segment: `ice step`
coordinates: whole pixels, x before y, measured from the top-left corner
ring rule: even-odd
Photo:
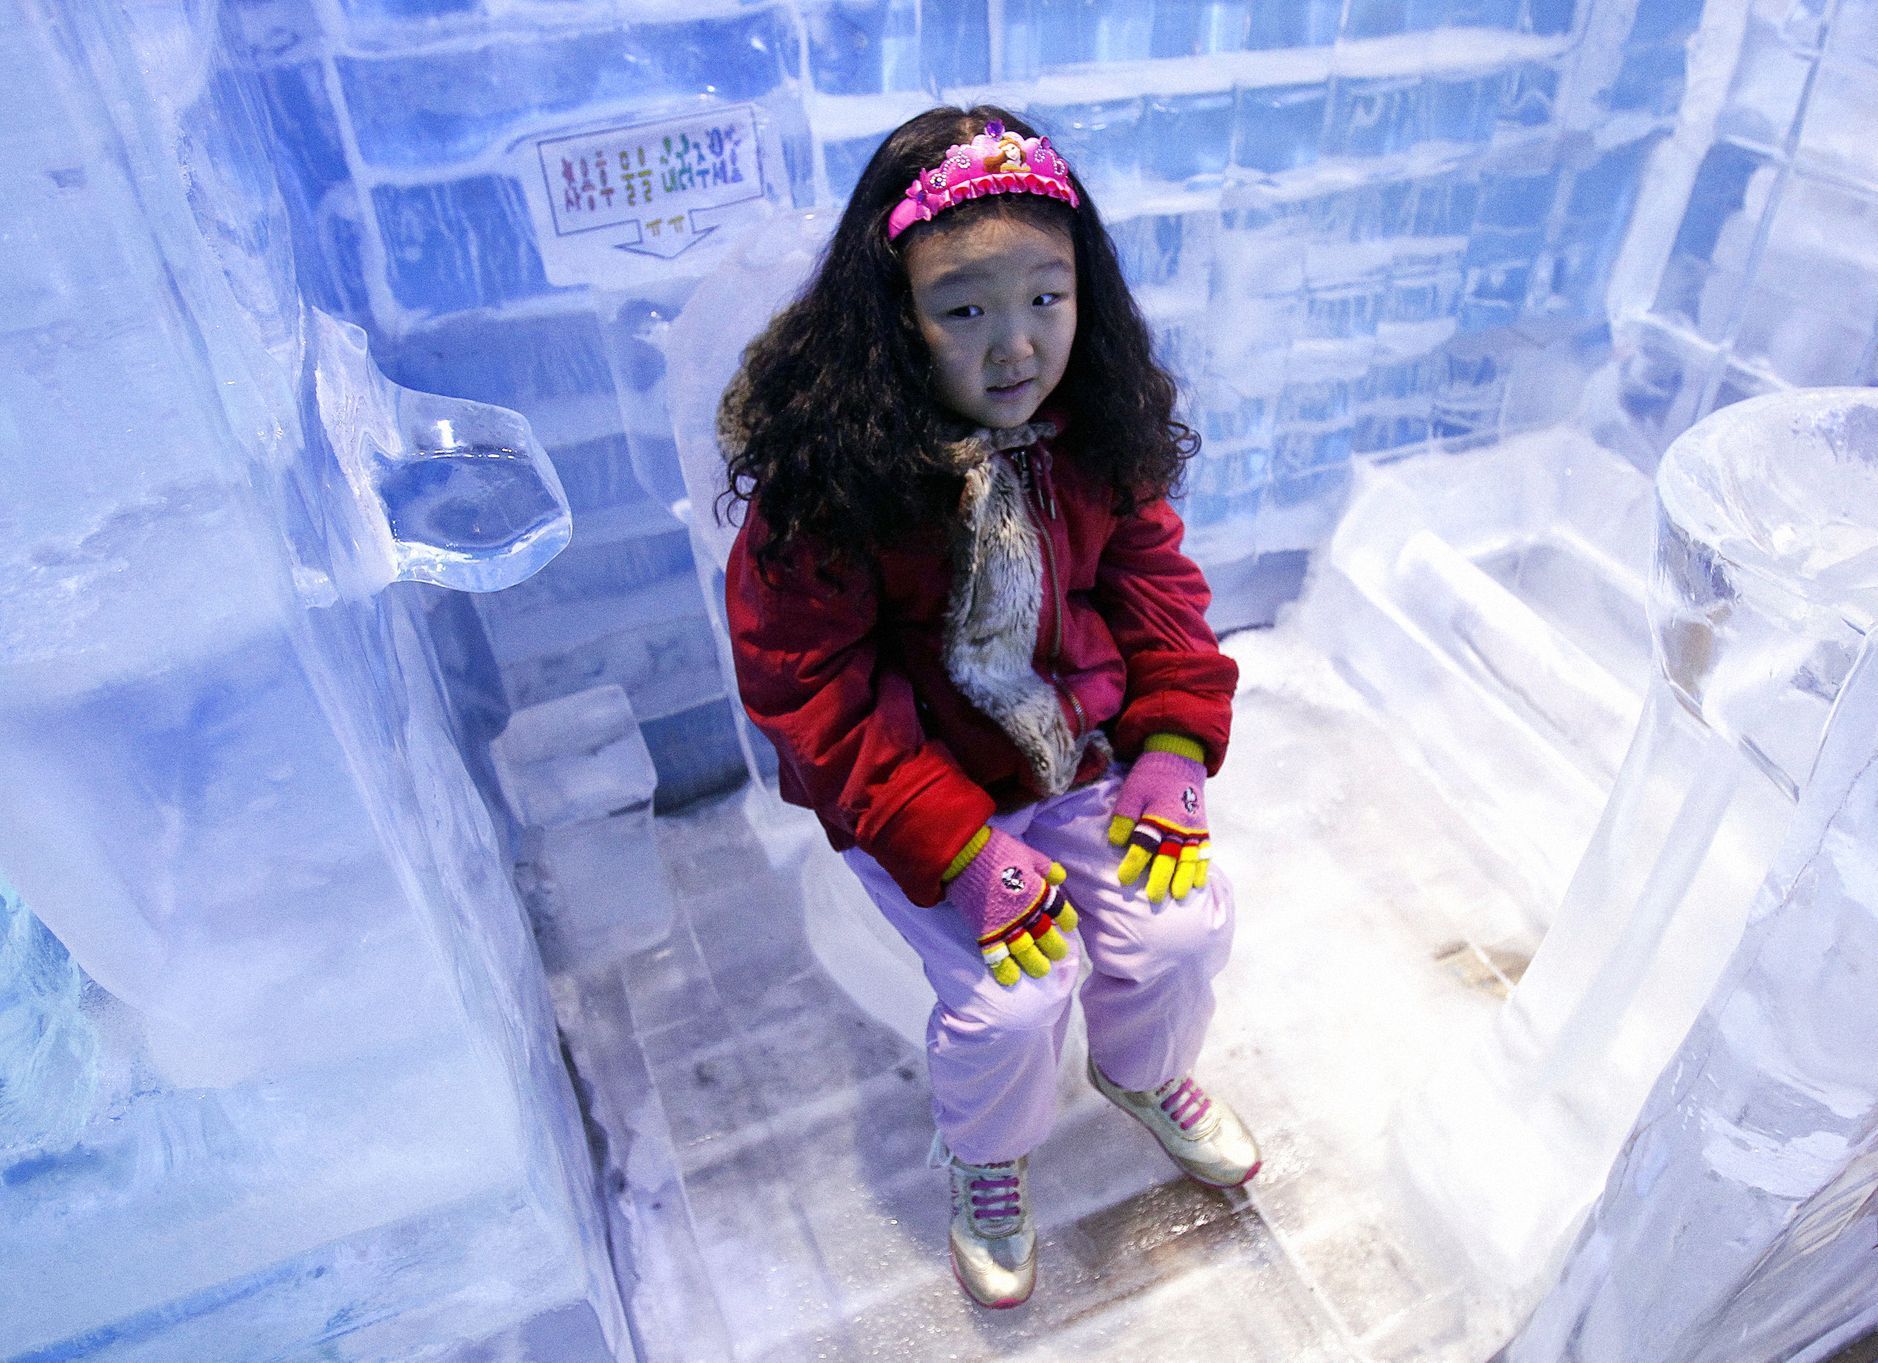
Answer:
[[[1503,849],[1536,917],[1560,900],[1623,760],[1640,714],[1647,653],[1641,577],[1625,565],[1646,549],[1648,480],[1592,448],[1558,438],[1463,458],[1439,456],[1367,471],[1298,609],[1300,622],[1356,686],[1396,717],[1399,737],[1424,760],[1454,805],[1492,845]],[[1577,513],[1598,503],[1623,510],[1602,525]]]
[[[644,737],[623,688],[605,685],[518,710],[490,748],[502,794],[522,832],[515,871],[545,963],[553,970],[576,962],[606,959],[654,945],[669,931],[672,915],[670,894],[653,838],[651,802],[658,782]]]
[[[1366,591],[1360,581],[1337,570],[1322,570],[1307,593],[1297,620],[1307,636],[1335,660],[1340,672],[1380,710],[1391,715],[1397,744],[1420,757],[1447,803],[1468,822],[1488,845],[1500,849],[1521,889],[1515,898],[1532,913],[1534,936],[1544,928],[1543,912],[1560,898],[1596,821],[1603,797],[1601,790],[1495,689],[1488,689],[1386,596]],[[1533,829],[1548,830],[1549,837],[1534,837]]]
[[[1404,544],[1393,566],[1399,599],[1411,624],[1485,692],[1522,717],[1585,776],[1605,788],[1614,781],[1640,712],[1640,697],[1619,683],[1601,664],[1506,587],[1430,531],[1420,531]]]

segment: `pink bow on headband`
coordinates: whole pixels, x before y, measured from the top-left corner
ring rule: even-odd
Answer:
[[[1024,137],[1006,131],[1001,121],[993,120],[970,143],[953,145],[938,165],[920,172],[888,218],[887,234],[890,241],[918,221],[928,221],[953,205],[990,194],[1025,193],[1044,195],[1077,206],[1080,200],[1069,181],[1069,167],[1045,137]]]

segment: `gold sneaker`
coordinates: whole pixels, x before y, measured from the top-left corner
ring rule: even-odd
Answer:
[[[1108,1080],[1090,1060],[1088,1069],[1092,1083],[1106,1098],[1145,1125],[1180,1168],[1193,1180],[1218,1188],[1234,1188],[1249,1181],[1262,1166],[1258,1144],[1236,1114],[1226,1104],[1206,1093],[1191,1077],[1173,1078],[1152,1091],[1125,1091]]]
[[[949,1233],[950,1259],[955,1279],[977,1304],[994,1310],[1019,1306],[1031,1296],[1035,1281],[1035,1235],[1029,1209],[1026,1185],[1027,1156],[1005,1162],[971,1164],[956,1158],[935,1138],[932,1163],[946,1166],[950,1171],[952,1216]]]

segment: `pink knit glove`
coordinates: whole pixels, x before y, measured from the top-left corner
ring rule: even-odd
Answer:
[[[1206,882],[1210,853],[1210,840],[1204,803],[1205,751],[1193,740],[1174,734],[1155,734],[1146,741],[1143,752],[1123,780],[1108,834],[1111,846],[1128,848],[1118,868],[1118,883],[1129,887],[1147,867],[1146,899],[1158,903],[1170,894],[1176,901]]]
[[[987,825],[976,835],[948,869],[946,899],[971,925],[991,974],[1004,987],[1014,987],[1022,973],[1041,978],[1049,972],[1051,962],[1064,959],[1069,949],[1059,929],[1074,930],[1077,915],[1059,888],[1066,877],[1064,868],[1012,837]]]

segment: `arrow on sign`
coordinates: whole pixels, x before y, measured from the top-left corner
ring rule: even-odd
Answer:
[[[716,230],[714,226],[699,227],[688,221],[684,232],[662,232],[656,236],[647,235],[638,220],[620,225],[634,231],[637,235],[634,241],[614,243],[614,249],[666,259],[671,259],[687,250],[698,241]]]
[[[619,226],[635,233],[634,241],[614,243],[614,249],[671,260],[717,230],[720,224],[709,220],[715,218],[733,218],[748,214],[745,206],[752,199],[760,199],[760,193],[727,204],[689,210],[686,232],[661,233],[656,237],[648,237],[640,220],[631,220]]]

